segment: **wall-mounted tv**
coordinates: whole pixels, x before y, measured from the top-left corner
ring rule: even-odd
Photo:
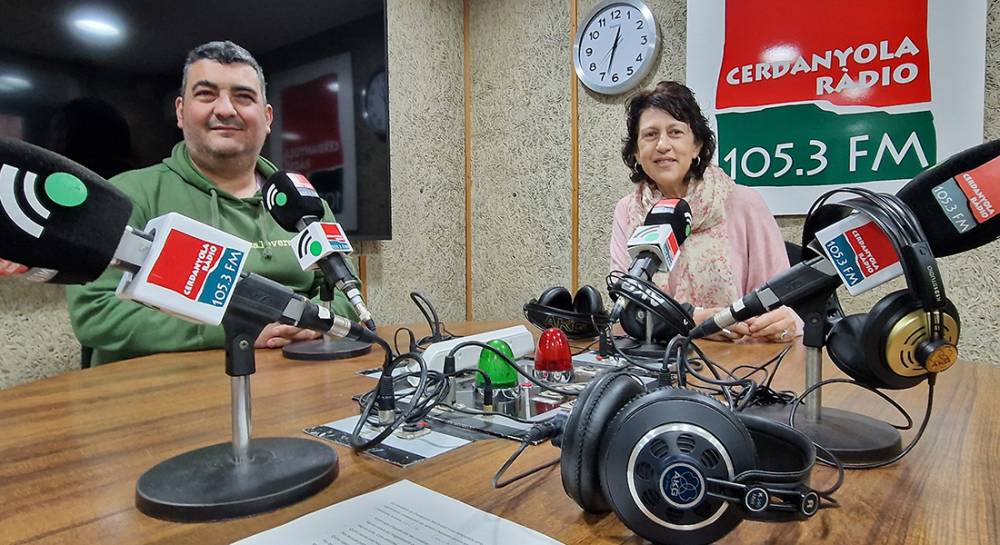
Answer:
[[[211,40],[231,40],[247,48],[262,65],[268,82],[267,97],[276,112],[272,132],[262,152],[284,169],[305,172],[354,240],[391,238],[385,3],[381,1],[243,0],[176,0],[169,2],[106,0],[98,5],[88,0],[43,0],[4,3],[4,32],[0,33],[0,136],[14,137],[55,150],[108,177],[123,171],[159,162],[182,137],[173,112],[185,56],[192,47]]]

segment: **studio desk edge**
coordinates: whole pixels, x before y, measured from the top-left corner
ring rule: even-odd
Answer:
[[[134,508],[134,489],[137,478],[155,464],[183,452],[230,440],[230,387],[222,351],[162,354],[73,372],[0,391],[0,544],[52,543],[81,544],[228,544],[341,501],[405,479],[541,532],[567,544],[643,543],[611,514],[602,517],[584,514],[563,491],[557,466],[501,490],[492,490],[489,479],[516,446],[504,440],[478,442],[403,469],[336,446],[340,459],[340,476],[322,492],[297,504],[255,516],[213,523],[172,523],[149,518]],[[1000,401],[1000,368],[962,361],[938,378],[933,413],[922,441],[902,462],[885,469],[848,472],[844,486],[836,496],[843,507],[821,512],[805,523],[772,524],[745,522],[719,543],[872,543],[943,544],[1000,542]],[[283,359],[280,350],[258,350],[257,372],[252,378],[253,436],[305,437],[302,429],[358,414],[351,396],[372,388],[374,381],[357,375],[357,370],[380,366],[382,355],[377,347],[368,356],[339,362],[306,362]],[[823,403],[899,423],[903,420],[872,395],[851,387],[833,386],[823,390]],[[703,342],[708,355],[729,366],[766,361],[784,346],[775,344],[738,345]],[[797,340],[775,380],[775,387],[802,391],[804,350]],[[926,402],[926,385],[890,395],[909,409],[918,425]],[[531,467],[559,456],[554,446],[528,448],[512,471]],[[451,330],[466,334],[509,326],[511,322],[449,324]],[[835,477],[830,469],[814,471],[812,484],[823,487]],[[841,375],[825,358],[824,377]],[[379,334],[390,339],[396,327],[383,326]],[[904,445],[914,432],[903,432]]]

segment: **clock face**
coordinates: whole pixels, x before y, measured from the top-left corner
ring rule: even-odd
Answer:
[[[574,63],[578,77],[585,86],[596,92],[607,94],[621,93],[637,85],[653,66],[658,46],[658,35],[655,21],[649,8],[640,0],[607,0],[598,4],[582,22],[574,46]]]
[[[386,137],[388,126],[388,84],[386,71],[382,70],[375,74],[369,81],[363,92],[362,100],[363,106],[362,117],[371,129],[380,137]]]

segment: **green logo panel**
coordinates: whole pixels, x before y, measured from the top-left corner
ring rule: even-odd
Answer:
[[[720,167],[738,183],[750,186],[800,186],[804,185],[849,184],[882,180],[909,179],[937,162],[936,152],[937,146],[932,114],[928,111],[894,114],[879,112],[840,114],[825,111],[812,104],[776,107],[754,112],[721,114],[717,116],[718,125]]]

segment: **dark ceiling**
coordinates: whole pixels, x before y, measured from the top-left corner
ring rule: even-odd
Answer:
[[[99,64],[104,67],[138,74],[174,75],[180,70],[186,52],[194,46],[211,40],[228,39],[240,44],[259,57],[275,49],[348,22],[383,10],[383,0],[96,0],[91,2],[76,0],[0,0],[0,52],[12,52],[33,57]],[[104,7],[114,11],[126,24],[126,36],[120,45],[112,47],[87,44],[71,33],[66,20],[73,8],[87,5]]]

